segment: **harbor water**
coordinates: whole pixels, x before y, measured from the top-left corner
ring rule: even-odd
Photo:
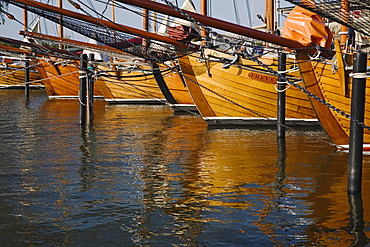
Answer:
[[[364,156],[362,194],[354,195],[347,194],[348,153],[338,151],[329,144],[329,139],[322,130],[287,130],[285,141],[277,141],[276,129],[210,129],[201,117],[189,114],[175,114],[169,106],[121,105],[108,105],[102,100],[95,100],[93,120],[84,129],[79,124],[79,100],[48,99],[43,90],[32,90],[28,100],[22,90],[1,90],[0,95],[0,185],[0,246],[9,246],[229,246],[368,246],[370,230],[370,156]]]

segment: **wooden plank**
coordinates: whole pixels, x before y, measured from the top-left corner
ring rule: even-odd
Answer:
[[[240,68],[232,66],[228,69],[223,69],[221,63],[213,62],[201,63],[197,61],[197,57],[191,56],[189,60],[195,72],[196,77],[199,83],[204,86],[201,90],[205,98],[212,109],[218,117],[230,116],[231,117],[257,117],[250,112],[256,112],[265,117],[276,117],[277,101],[277,92],[275,88],[275,84],[277,77],[272,76],[267,73],[257,73],[267,80],[265,81],[259,81],[248,75],[252,72],[245,68]],[[295,89],[288,89],[287,110],[287,117],[296,118],[316,118],[309,101],[307,95],[299,90]],[[254,62],[242,59],[241,64],[257,65]],[[213,53],[213,57],[220,56],[220,54]],[[210,76],[207,74],[207,65]],[[251,110],[243,109],[243,107],[247,108]],[[227,101],[228,99],[234,102]]]
[[[333,141],[337,145],[348,145],[349,141],[349,137],[347,133],[343,129],[327,106],[318,101],[314,99],[310,98],[313,107],[323,127]],[[306,89],[318,97],[324,100],[324,97],[317,81],[313,67],[307,54],[302,52],[297,52],[297,58],[301,73]]]
[[[184,79],[186,83],[188,89],[191,95],[193,100],[196,105],[199,112],[201,113],[202,117],[215,117],[216,115],[212,109],[209,105],[202,92],[200,87],[197,83],[196,72],[193,66],[192,67],[189,60],[189,56],[184,56],[179,58],[179,62],[181,67],[182,73],[183,73],[185,77]]]

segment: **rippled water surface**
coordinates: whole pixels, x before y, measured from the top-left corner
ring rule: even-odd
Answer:
[[[27,101],[22,90],[2,90],[0,94],[0,246],[280,246],[366,246],[368,242],[370,215],[369,170],[370,156],[364,157],[363,184],[363,195],[351,196],[347,195],[347,153],[342,153],[326,143],[328,139],[323,131],[288,131],[285,142],[277,142],[276,130],[226,129],[210,129],[200,117],[191,115],[177,115],[167,106],[119,105],[107,105],[104,101],[96,100],[94,108],[94,120],[85,128],[79,127],[79,104],[77,100],[49,100],[43,91],[31,91],[31,98]]]

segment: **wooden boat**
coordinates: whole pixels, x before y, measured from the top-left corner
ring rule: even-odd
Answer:
[[[167,101],[172,107],[175,111],[194,112],[198,112],[197,108],[191,96],[179,67],[179,61],[177,59],[170,61],[166,61],[164,64],[172,68],[172,73],[166,75],[164,81],[159,76],[156,76],[157,82],[166,98]],[[183,41],[191,41],[193,33],[192,32],[188,33],[184,32],[183,31],[182,27],[185,26],[190,29],[196,30],[200,28],[190,22],[177,18],[169,23],[169,16],[165,16],[163,21],[158,29],[157,33],[163,35],[173,38],[170,32],[175,32],[175,35],[179,35],[176,40]],[[181,9],[193,12],[196,12],[195,7],[192,0],[185,0],[181,7]],[[152,62],[153,72],[155,73],[157,68],[159,68],[158,63]],[[145,13],[149,11],[144,8]],[[197,30],[196,33],[200,33],[200,30]],[[145,26],[144,26],[145,30],[149,29]],[[179,27],[179,31],[177,31]]]
[[[33,66],[31,60],[26,56],[33,56],[33,53],[21,46],[29,45],[27,43],[22,41],[4,37],[0,37],[0,41],[4,44],[0,46],[0,89],[19,88],[24,88],[26,85],[30,88],[43,88],[42,83],[38,80],[40,80],[40,76],[37,71]],[[28,82],[26,82],[26,73],[25,69],[26,64],[29,68],[28,72]]]
[[[26,84],[25,77],[25,61],[23,58],[6,56],[0,56],[0,89],[19,88],[24,88]],[[44,87],[40,81],[40,76],[37,70],[30,68],[29,73],[29,87],[42,88]]]
[[[140,61],[136,63],[134,62],[122,61],[122,64],[118,61],[113,64],[115,70],[106,65],[97,65],[98,71],[101,71],[100,80],[95,81],[97,86],[104,96],[105,100],[109,103],[144,104],[165,104],[166,102],[164,97],[155,79],[149,64],[146,64]]]
[[[29,50],[13,47],[10,45],[15,45],[19,46],[24,43],[20,41],[8,38],[0,37],[0,41],[10,46],[0,45],[0,88],[4,89],[13,88],[17,88],[24,87],[26,82],[25,79],[25,63],[27,55],[31,56],[32,54]],[[40,81],[40,76],[36,70],[32,68],[32,64],[31,62],[28,77],[29,75],[29,86],[32,87],[42,88],[43,86]]]
[[[349,117],[351,113],[352,85],[353,78],[349,75],[353,72],[353,54],[350,49],[341,47],[340,44],[343,43],[343,38],[335,40],[335,52],[336,56],[332,58],[321,57],[316,59],[311,59],[308,54],[303,51],[297,53],[301,74],[306,88],[313,94],[323,101],[321,102],[311,97],[310,100],[323,127],[334,143],[340,149],[349,149],[351,119]],[[369,78],[367,78],[366,94],[364,119],[363,123],[366,127],[370,125],[370,114],[369,109],[370,101]],[[364,127],[364,137],[363,135],[364,150],[370,150],[370,130]],[[349,16],[349,12],[352,6],[346,1],[341,2],[349,5],[341,5],[348,7],[342,9],[344,16]],[[307,3],[302,2],[301,6],[305,7]],[[363,17],[365,22],[368,15]],[[314,4],[311,0],[311,9]],[[358,18],[356,22],[362,22]],[[337,18],[333,20],[339,21]],[[351,24],[356,26],[356,23]],[[334,12],[333,15],[338,14]],[[328,6],[323,7],[328,8]]]
[[[82,49],[85,48],[89,49],[89,52],[100,52],[120,57],[122,62],[96,61],[97,65],[97,71],[100,74],[95,81],[94,90],[96,97],[103,97],[109,103],[137,103],[164,104],[164,99],[152,75],[147,75],[144,70],[140,71],[128,66],[141,66],[134,62],[132,56],[128,55],[117,49],[90,43],[55,37],[47,35],[21,31],[21,34],[29,37],[48,40],[54,42],[73,45]],[[40,59],[38,68],[41,75],[43,76],[46,89],[50,98],[61,97],[59,98],[77,97],[79,90],[79,75],[80,61],[77,57],[74,59],[66,60],[48,57],[50,58],[43,61]],[[124,63],[126,64],[127,68],[117,66]]]
[[[151,62],[152,71],[157,82],[167,102],[172,108],[176,112],[196,112],[198,111],[190,94],[183,78],[180,72],[179,67],[177,61],[168,61],[164,64],[160,64],[153,62]],[[162,66],[162,70],[168,70],[164,73],[159,73]]]
[[[175,112],[186,112],[190,113],[197,112],[197,109],[193,101],[179,70],[178,60],[170,60],[163,62],[149,61],[151,65],[153,74],[158,85],[167,102],[168,106],[169,104]],[[163,22],[157,31],[157,22],[156,13],[153,14],[154,20],[154,32],[161,35],[167,36],[167,32],[169,16],[165,17]],[[149,11],[144,8],[143,11],[143,30],[149,31]],[[192,0],[185,0],[185,2],[181,8],[186,8],[191,1]],[[164,73],[159,73],[162,71],[167,71]]]
[[[47,56],[43,58],[34,59],[34,63],[38,65],[36,67],[42,79],[46,91],[49,98],[77,98],[79,93],[79,87],[80,81],[79,79],[80,73],[79,74],[80,66],[79,60],[67,60],[53,56]],[[102,97],[102,95],[96,86],[94,88],[94,97]]]
[[[240,125],[253,126],[257,125],[270,126],[276,125],[277,111],[277,92],[276,85],[278,80],[277,76],[272,74],[255,62],[242,58],[238,58],[238,62],[225,69],[223,61],[226,59],[233,60],[232,55],[208,49],[201,54],[195,53],[186,57],[180,58],[181,67],[185,77],[187,85],[200,112],[209,125]],[[295,88],[289,88],[286,92],[286,124],[298,127],[319,125],[306,94]],[[268,63],[271,66],[277,66],[277,58],[270,57]],[[296,71],[291,79],[298,81],[300,76]],[[198,62],[202,60],[203,55],[203,62]]]
[[[270,38],[275,38],[274,43],[294,48],[298,47],[300,48],[304,46],[297,42],[270,34],[268,33],[243,27],[239,25],[233,24],[187,11],[186,13],[194,16],[200,21],[205,24],[242,35],[252,36],[250,35],[253,34],[254,38],[270,41]],[[33,1],[17,0],[16,3],[19,4],[27,3],[27,5],[21,5],[27,8],[31,8],[33,6],[51,11],[56,11],[59,13],[68,14],[81,20],[100,25],[105,25],[115,30],[132,33],[145,37],[149,37],[147,32],[142,31],[127,27],[122,28],[122,25],[115,25],[103,20],[97,20],[93,18],[75,13],[67,13],[68,11],[56,8],[55,10],[52,6],[43,5],[38,3],[34,5]],[[172,15],[179,18],[184,18],[180,13],[168,6],[150,1],[119,0],[121,1],[130,3],[135,2],[138,6],[150,9],[150,7],[146,7],[146,5],[153,5],[162,6],[162,8],[153,8],[152,10]],[[164,37],[159,35],[151,34],[150,38],[175,46],[177,50],[184,49],[189,52],[189,43],[185,43],[179,42],[168,37]],[[189,65],[190,60],[189,56],[183,58],[189,58],[185,65],[182,61],[182,69],[184,74],[192,75],[190,70],[184,72],[184,66]],[[192,93],[193,100],[196,101],[196,98],[204,97],[202,92],[198,90],[198,95]],[[248,118],[254,121],[256,120],[249,115],[237,116],[238,119]],[[198,108],[203,107],[203,104],[210,104],[204,102],[200,104],[196,103]],[[269,118],[272,116],[268,113],[262,112],[264,114]],[[259,119],[267,123],[265,116]],[[203,112],[200,112],[207,117],[213,117],[208,115]],[[195,82],[200,78],[193,77]],[[203,70],[208,69],[203,64]],[[220,104],[228,103],[230,102],[221,102]],[[234,108],[235,110],[235,105],[239,105],[233,103]],[[230,93],[235,95],[235,93],[231,91]],[[303,121],[306,123],[311,121]],[[244,102],[241,102],[242,107]],[[216,116],[217,117],[225,117],[223,116]],[[213,112],[218,113],[217,110]],[[190,46],[192,47],[196,48],[198,47]],[[232,68],[235,65],[231,65]],[[195,77],[198,74],[194,74]],[[245,92],[240,93],[244,94]],[[248,114],[250,114],[249,110]]]
[[[176,112],[192,112],[196,111],[193,101],[177,68],[173,62],[169,62],[163,64],[147,61],[137,58],[132,58],[125,61],[116,60],[113,64],[107,65],[101,64],[96,67],[101,73],[99,78],[96,82],[97,86],[102,93],[105,99],[108,103],[143,104],[168,104]]]
[[[257,125],[270,126],[276,126],[277,110],[277,92],[276,88],[277,80],[277,74],[272,73],[257,63],[242,57],[242,55],[234,54],[230,54],[212,49],[205,49],[200,52],[193,53],[190,55],[184,56],[179,59],[181,69],[189,91],[200,113],[209,125],[240,125],[253,126]],[[287,125],[298,126],[319,126],[317,119],[308,99],[307,95],[294,88],[291,88],[286,90],[287,96],[287,107],[286,120]],[[163,5],[147,1],[143,1],[119,0],[122,2],[131,4],[172,15],[179,18],[184,16],[175,13]],[[228,31],[236,31],[224,22],[195,13],[187,10],[187,14],[192,15],[199,21],[208,25]],[[277,58],[267,56],[260,59],[266,61],[268,65],[277,67]],[[295,81],[299,81],[299,73],[291,74]],[[222,22],[227,28],[218,25]],[[238,27],[239,31],[244,28]],[[226,62],[228,65],[224,66]]]
[[[163,104],[168,103],[176,111],[192,111],[196,110],[191,98],[179,73],[176,65],[172,62],[160,63],[151,63],[112,47],[98,45],[35,33],[21,31],[21,34],[37,39],[42,39],[65,44],[70,44],[85,49],[90,49],[119,58],[106,63],[99,61],[98,66],[99,78],[95,83],[97,91],[110,103],[116,103]],[[60,61],[62,68],[55,68],[47,64],[39,69],[45,78],[56,78],[54,79],[45,79],[50,97],[60,97],[59,94],[70,97],[77,95],[79,82],[77,76],[77,69],[79,65],[79,60],[71,60],[67,62]],[[70,76],[65,79],[59,79],[65,72]],[[69,71],[65,67],[68,66]]]

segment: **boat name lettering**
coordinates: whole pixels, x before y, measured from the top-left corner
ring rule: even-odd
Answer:
[[[251,72],[247,75],[252,79],[259,80],[259,81],[271,83],[275,84],[277,80],[275,77],[265,75],[252,72]]]

